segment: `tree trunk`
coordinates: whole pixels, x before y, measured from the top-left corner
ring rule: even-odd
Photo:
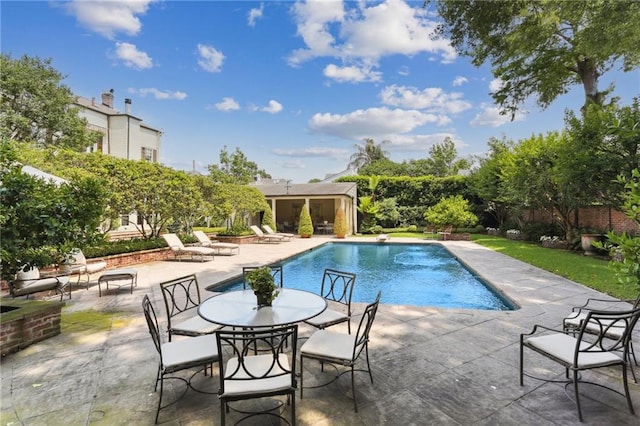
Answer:
[[[585,94],[585,103],[582,109],[584,110],[590,103],[602,104],[603,98],[606,92],[598,92],[598,82],[599,74],[592,59],[588,58],[577,61],[577,73],[582,82]]]

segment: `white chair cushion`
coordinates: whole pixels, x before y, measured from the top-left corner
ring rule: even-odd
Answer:
[[[300,350],[302,354],[306,354],[326,357],[348,361],[352,360],[354,349],[356,336],[343,333],[334,332],[326,330],[320,330],[311,335],[307,341],[303,345]]]
[[[207,335],[187,338],[180,340],[162,344],[162,363],[165,369],[171,370],[171,369],[182,365],[196,362],[202,360],[204,363],[207,359],[218,357],[216,337],[213,333],[212,335]]]
[[[198,315],[194,316],[181,322],[172,325],[172,329],[173,333],[180,334],[180,332],[194,333],[201,334],[210,334],[214,332],[220,328],[220,326],[205,320]]]
[[[24,266],[17,272],[16,276],[16,280],[21,281],[32,280],[36,280],[40,278],[40,275],[39,270],[37,267],[33,266],[28,270],[26,271],[24,270],[25,266]]]
[[[281,376],[250,380],[225,380],[225,392],[219,397],[228,397],[238,395],[249,395],[290,388],[291,386],[291,374],[289,373]],[[273,366],[273,370],[268,374],[278,374],[284,371],[278,363],[273,364],[273,354],[267,355],[260,355],[245,357],[244,364],[248,371],[257,376],[263,376]],[[225,375],[232,374],[238,366],[238,358],[232,358],[228,360],[225,369]],[[279,354],[279,360],[281,365],[288,369],[290,368],[288,359],[285,354]],[[251,377],[241,369],[234,377],[239,378],[246,378]]]
[[[305,321],[306,322],[317,327],[327,323],[332,323],[339,320],[344,320],[344,321],[348,320],[349,316],[344,313],[328,309],[327,309],[318,315]]]
[[[532,337],[524,341],[527,345],[537,348],[546,353],[572,366],[577,339],[571,336],[560,333],[556,334]],[[611,352],[584,352],[579,354],[578,363],[577,367],[582,368],[590,368],[612,364],[621,363],[622,359],[616,354]],[[588,343],[583,341],[582,346],[585,347]]]
[[[96,262],[87,263],[86,266],[86,273],[90,274],[101,271],[101,270],[106,269],[107,265],[108,264],[104,261],[98,261]]]
[[[580,328],[582,323],[586,318],[588,314],[581,312],[573,316],[566,317],[564,321],[565,326],[569,326],[576,329]],[[605,330],[605,335],[610,338],[615,339],[621,338],[626,328],[623,322],[618,322],[619,323]],[[586,330],[592,333],[601,333],[600,323],[604,327],[611,325],[614,321],[601,319],[598,322],[594,321],[590,321],[586,326]]]

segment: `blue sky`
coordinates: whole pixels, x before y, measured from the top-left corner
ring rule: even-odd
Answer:
[[[355,145],[366,138],[391,141],[384,146],[394,161],[426,158],[430,147],[450,135],[462,157],[485,153],[489,137],[527,138],[530,134],[562,129],[565,108],[579,110],[585,96],[579,84],[543,112],[531,101],[513,123],[499,114],[489,94],[497,83],[488,67],[475,68],[468,58],[457,56],[446,40],[433,40],[430,35],[439,19],[432,10],[422,8],[422,1],[249,1],[4,1],[0,2],[1,50],[15,58],[26,55],[52,59],[52,65],[67,78],[63,81],[76,95],[99,99],[102,92],[114,88],[116,109],[124,111],[124,98],[132,98],[132,113],[163,132],[161,162],[176,169],[191,170],[194,160],[198,171],[206,173],[206,165],[218,163],[220,150],[226,145],[231,153],[237,147],[274,177],[304,182],[346,169]],[[625,105],[640,93],[640,70],[629,73],[609,72],[600,79],[600,89],[615,83],[615,93]]]

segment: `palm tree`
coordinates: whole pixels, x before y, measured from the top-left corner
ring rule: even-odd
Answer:
[[[350,158],[349,168],[357,170],[364,166],[371,164],[376,161],[386,159],[388,159],[388,152],[382,149],[382,145],[390,141],[384,140],[380,144],[376,144],[374,140],[370,138],[363,138],[364,144],[355,144],[354,147],[358,150]]]

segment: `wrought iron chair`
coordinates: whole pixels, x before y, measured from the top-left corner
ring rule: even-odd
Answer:
[[[576,333],[590,310],[607,310],[622,303],[626,305],[620,309],[626,309],[630,303],[633,309],[640,308],[640,295],[634,300],[610,300],[594,298],[590,298],[581,306],[572,308],[572,312],[563,321],[563,327],[565,331]],[[633,364],[638,365],[633,344],[632,336],[632,332],[629,341],[629,347],[627,353],[628,358],[626,360],[629,364],[630,370],[635,383],[637,383],[637,379],[634,371]],[[615,340],[619,340],[624,330],[624,324],[619,324],[608,329],[607,328],[606,337]],[[599,334],[600,330],[597,324],[587,324],[586,331]],[[630,359],[633,358],[633,363]]]
[[[356,278],[356,274],[336,270],[327,268],[324,272],[320,294],[325,299],[334,306],[344,305],[344,309],[340,310],[336,310],[328,308],[319,315],[304,322],[318,329],[323,329],[340,323],[347,322],[349,335],[351,331],[350,325],[352,316],[351,305],[353,290]]]
[[[283,266],[278,264],[279,265],[268,265],[271,271],[277,286],[281,288],[283,287]],[[256,269],[258,269],[262,266],[246,266],[242,268],[243,282],[243,289],[247,290],[247,284],[245,279],[244,279],[249,272]]]
[[[588,311],[575,336],[561,330],[556,330],[536,324],[531,332],[520,335],[520,385],[523,386],[524,369],[523,364],[525,347],[530,349],[558,363],[564,367],[567,380],[565,388],[573,384],[579,420],[583,422],[578,386],[580,382],[594,384],[625,396],[631,414],[635,414],[630,396],[626,372],[629,346],[629,342],[633,328],[640,317],[640,308],[624,311]],[[622,378],[624,390],[624,394],[607,386],[582,380],[580,376],[581,371],[620,365],[622,372]],[[619,338],[612,341],[607,335],[613,327],[620,327],[624,329]],[[593,327],[599,328],[599,333],[594,333]],[[624,352],[622,357],[617,353],[620,349]]]
[[[202,393],[209,393],[194,388],[191,384],[191,379],[198,373],[199,369],[187,380],[181,377],[166,376],[180,371],[200,367],[204,369],[218,361],[218,349],[215,334],[195,337],[174,342],[163,343],[160,334],[160,330],[156,314],[148,295],[145,295],[142,302],[142,307],[153,342],[160,357],[154,390],[157,391],[158,383],[160,383],[160,393],[155,420],[157,424],[160,410],[173,404],[179,399],[163,406],[162,402],[165,379],[176,379],[184,381],[187,385],[180,398],[185,395],[189,388]]]
[[[195,274],[192,274],[161,283],[160,284],[165,305],[167,316],[169,341],[171,341],[173,335],[194,336],[199,336],[214,333],[220,326],[207,321],[197,314],[197,309],[200,305],[201,301],[200,291],[197,279]]]
[[[216,332],[217,340],[217,348],[220,355],[220,385],[218,396],[220,402],[221,424],[225,425],[226,415],[232,407],[228,404],[235,401],[283,395],[287,395],[287,402],[290,406],[290,424],[295,425],[295,392],[297,385],[295,371],[297,344],[297,324],[289,326],[238,331],[222,329]],[[241,422],[247,418],[259,415],[270,415],[284,419],[281,415],[272,411],[283,407],[280,403],[276,407],[263,411],[252,412],[235,410],[245,416],[236,423]],[[283,343],[290,339],[292,343],[290,356],[283,351]],[[256,355],[253,350],[256,346],[260,347],[261,354]]]
[[[349,371],[351,372],[351,389],[353,397],[355,412],[358,412],[355,389],[355,380],[354,375],[355,371],[367,371],[372,384],[373,382],[368,351],[369,336],[377,311],[381,295],[379,291],[375,301],[366,307],[355,335],[348,334],[327,330],[320,330],[311,335],[300,349],[300,397],[303,398],[304,358],[313,359],[321,362],[322,366],[326,363],[345,366],[350,368],[338,374],[330,381],[317,386],[310,386],[306,389],[325,386],[335,381],[343,374]],[[367,370],[355,369],[355,365],[363,350],[366,356]]]

